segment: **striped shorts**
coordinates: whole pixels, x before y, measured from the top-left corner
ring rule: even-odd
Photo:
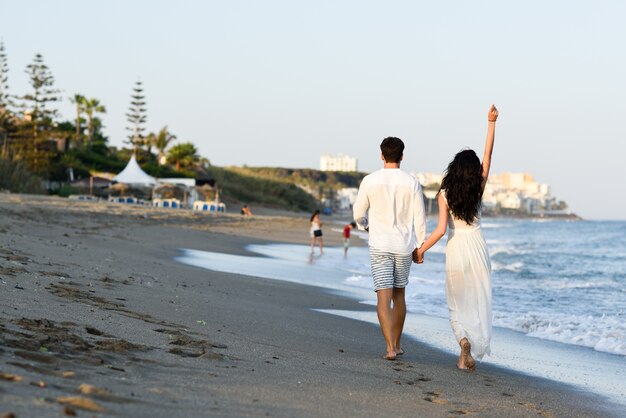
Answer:
[[[382,289],[397,288],[405,288],[408,284],[408,278],[412,261],[412,254],[398,254],[380,251],[370,247],[371,270],[374,284],[374,290],[377,291]]]

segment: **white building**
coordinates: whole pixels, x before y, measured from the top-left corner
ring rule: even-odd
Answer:
[[[419,181],[422,186],[425,187],[433,185],[440,185],[443,179],[443,175],[438,173],[415,173],[414,175]]]
[[[335,155],[327,154],[323,154],[320,159],[320,171],[335,171],[352,172],[357,171],[358,163],[357,158],[356,158],[341,154]]]
[[[358,188],[342,188],[337,191],[336,195],[337,201],[337,205],[340,210],[351,210],[356,200],[358,193]]]
[[[503,193],[498,195],[498,201],[501,207],[507,209],[520,209],[522,206],[522,198],[521,194],[517,192],[509,191],[510,192]]]

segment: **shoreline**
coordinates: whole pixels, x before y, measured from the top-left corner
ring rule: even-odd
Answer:
[[[58,416],[66,407],[100,416],[114,415],[149,416],[381,416],[386,414],[432,416],[474,414],[482,416],[619,416],[619,407],[601,397],[558,382],[527,376],[486,364],[474,373],[461,373],[454,369],[455,356],[406,338],[404,359],[392,363],[379,359],[383,343],[377,326],[314,311],[320,308],[372,312],[372,308],[316,287],[202,270],[175,262],[179,248],[193,248],[230,254],[250,255],[245,247],[251,243],[298,242],[308,239],[308,220],[270,217],[244,221],[235,216],[214,218],[106,204],[70,203],[59,199],[0,194],[1,277],[0,372],[7,374],[0,382],[0,413],[12,412],[19,416]],[[338,245],[341,236],[334,238],[329,234],[328,245]]]
[[[367,311],[318,310],[323,312],[378,325],[375,313],[376,300],[369,285],[363,286],[361,275],[354,270],[356,264],[367,263],[367,252],[365,248],[353,249],[353,255],[345,260],[341,248],[329,248],[322,257],[307,257],[307,246],[275,243],[263,245],[252,244],[245,247],[253,257],[245,257],[187,249],[181,249],[182,253],[176,260],[188,265],[202,268],[206,270],[317,286],[325,291],[345,296],[371,309]],[[622,383],[626,377],[622,371],[624,358],[622,354],[595,350],[591,347],[564,343],[547,339],[535,338],[513,329],[494,325],[493,336],[493,355],[486,358],[486,363],[523,373],[574,385],[580,390],[589,390],[602,396],[606,396],[625,406],[626,386]],[[407,313],[404,336],[448,353],[456,354],[457,347],[451,337],[448,318],[431,313],[414,311],[411,294],[417,292],[414,283],[420,278],[413,276],[408,287]],[[588,370],[585,366],[589,360],[594,362],[594,371]],[[359,284],[355,285],[355,274]]]

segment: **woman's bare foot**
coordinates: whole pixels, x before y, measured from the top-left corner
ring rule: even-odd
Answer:
[[[396,358],[397,354],[395,350],[391,350],[391,351],[388,350],[386,355],[382,358],[392,361],[397,359]]]
[[[459,343],[461,347],[461,354],[459,364],[457,364],[457,367],[471,371],[475,371],[475,361],[471,355],[471,345],[467,338],[463,338]]]
[[[394,350],[396,354],[397,355],[399,356],[404,354],[405,353],[403,349],[401,348],[395,348]]]

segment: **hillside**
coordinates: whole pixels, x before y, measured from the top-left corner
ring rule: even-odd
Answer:
[[[213,167],[209,170],[220,184],[224,196],[232,196],[241,202],[267,204],[286,209],[310,211],[316,208],[321,208],[321,201],[333,201],[337,190],[348,187],[358,187],[362,179],[367,174],[356,172],[331,172],[309,169],[302,169],[267,167],[245,167],[229,167],[221,168]]]
[[[310,194],[293,183],[268,176],[259,176],[249,172],[245,172],[232,168],[226,168],[211,166],[205,171],[218,182],[222,200],[251,204],[255,204],[296,211],[313,211],[317,206],[317,200]]]
[[[358,187],[365,173],[326,172],[310,169],[300,169],[265,167],[221,167],[211,166],[206,171],[219,183],[223,199],[249,204],[259,204],[284,209],[292,210],[311,211],[320,207],[319,201],[326,197],[333,195],[336,190],[347,187]]]

